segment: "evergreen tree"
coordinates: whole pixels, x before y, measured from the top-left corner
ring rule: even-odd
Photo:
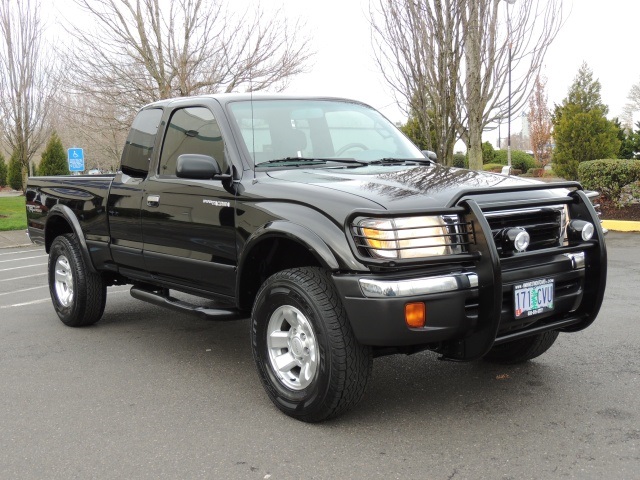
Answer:
[[[400,126],[400,130],[421,150],[430,150],[435,151],[435,146],[437,143],[434,128],[433,130],[433,125],[430,125],[430,130],[427,135],[417,116],[412,115],[408,119],[405,125]]]
[[[621,141],[621,145],[618,157],[622,159],[635,159],[640,158],[640,122],[636,122],[636,130],[623,128],[618,121],[616,122],[618,129],[619,127],[618,137]]]
[[[7,184],[7,165],[6,165],[4,156],[0,152],[0,188],[6,186]]]
[[[578,166],[580,162],[599,159],[616,158],[621,146],[621,142],[618,137],[618,129],[615,123],[605,118],[609,108],[602,103],[600,92],[601,86],[599,80],[594,80],[592,71],[583,63],[562,104],[556,106],[553,118],[555,147],[553,155],[554,172],[563,178],[574,180],[578,177]]]
[[[15,190],[22,190],[23,186],[23,182],[21,162],[21,156],[18,150],[15,150],[12,154],[10,160],[8,168],[7,177],[7,182],[10,187]]]
[[[483,164],[485,164],[494,163],[495,155],[495,151],[492,144],[490,142],[486,141],[482,144],[482,152]]]
[[[43,151],[40,164],[38,168],[38,175],[46,176],[47,175],[64,175],[69,174],[69,171],[66,154],[60,139],[56,132],[54,131],[51,136],[44,151]]]

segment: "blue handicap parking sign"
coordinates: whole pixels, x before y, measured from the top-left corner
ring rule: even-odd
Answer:
[[[85,170],[84,159],[84,153],[82,148],[69,148],[68,151],[68,155],[69,171],[74,172],[80,172]]]

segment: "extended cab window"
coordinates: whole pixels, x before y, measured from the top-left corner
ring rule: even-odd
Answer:
[[[172,116],[166,132],[162,149],[158,173],[163,176],[175,176],[177,159],[181,154],[201,154],[213,157],[217,162],[223,172],[227,170],[224,160],[224,145],[218,124],[210,110],[204,107],[188,107],[176,111]]]
[[[148,172],[150,159],[162,115],[162,110],[155,108],[140,111],[134,120],[123,150],[121,161],[121,168],[122,172],[129,176],[145,178]]]

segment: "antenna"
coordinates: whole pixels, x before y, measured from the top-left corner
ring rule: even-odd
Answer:
[[[253,95],[253,85],[252,64],[251,59],[249,59],[250,63],[249,64],[249,71],[250,93],[251,117],[251,122],[252,144],[252,153],[254,172],[255,172],[256,163],[255,142],[254,114]]]

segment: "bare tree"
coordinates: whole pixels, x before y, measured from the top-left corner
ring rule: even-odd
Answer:
[[[539,74],[547,50],[562,25],[563,13],[562,0],[517,0],[514,7],[509,7],[510,1],[492,0],[462,0],[464,14],[463,27],[465,35],[465,46],[466,70],[465,83],[459,85],[460,91],[465,91],[468,137],[470,168],[479,169],[482,165],[482,131],[490,124],[520,110],[525,103],[533,86],[533,81]]]
[[[395,2],[375,0],[384,23],[395,22],[396,27],[375,28],[376,20],[372,18],[374,36],[383,52],[377,54],[378,63],[387,81],[410,106],[410,98],[417,92],[426,92],[435,104],[443,101],[442,86],[446,84],[446,98],[456,98],[456,108],[447,110],[457,114],[456,120],[447,120],[450,125],[457,125],[458,137],[464,139],[469,148],[470,168],[479,169],[482,165],[482,131],[496,120],[507,117],[508,110],[517,113],[526,102],[547,50],[562,24],[563,12],[561,0],[518,0],[514,8],[499,0],[399,0]],[[432,75],[398,75],[394,78],[384,70],[390,68],[395,72],[432,71]],[[401,32],[413,40],[407,41],[388,32]],[[419,42],[413,41],[414,34],[409,26],[427,38],[419,37]],[[435,45],[423,54],[412,53],[423,52],[422,45],[431,45]],[[414,18],[394,14],[394,10],[401,10]],[[514,74],[512,83],[508,81],[511,70]],[[439,56],[443,52],[452,52],[451,56]],[[507,94],[511,84],[511,95]]]
[[[530,134],[531,149],[538,164],[544,168],[551,160],[551,145],[552,125],[551,113],[547,105],[548,99],[545,89],[546,85],[546,78],[541,78],[539,75],[536,79],[532,93],[529,99],[529,111],[528,115]]]
[[[303,25],[290,24],[280,10],[270,17],[258,5],[254,11],[241,14],[231,14],[223,0],[74,0],[77,5],[94,20],[88,28],[77,25],[67,27],[74,41],[66,56],[69,60],[67,83],[74,92],[90,96],[111,110],[121,112],[113,118],[127,125],[132,111],[144,104],[161,99],[205,93],[226,92],[242,90],[282,89],[291,77],[303,71],[310,56],[307,39],[300,36]]]
[[[627,130],[633,130],[633,117],[635,112],[640,112],[640,82],[633,85],[630,90],[627,98],[628,100],[627,104],[623,107],[622,122],[624,126]]]
[[[61,91],[56,97],[50,116],[52,126],[59,135],[64,147],[83,147],[85,157],[85,165],[87,170],[95,168],[105,171],[115,171],[119,163],[127,134],[127,129],[121,127],[119,123],[111,120],[117,116],[117,112],[110,109],[110,105],[101,105],[92,96],[71,95]]]
[[[384,0],[378,0],[376,7],[369,8],[376,60],[386,82],[391,86],[400,104],[407,107],[406,114],[418,120],[427,148],[436,151],[438,157],[451,166],[453,159],[453,148],[458,136],[459,103],[456,91],[462,55],[460,10],[455,8],[455,0],[402,0],[391,2]],[[435,145],[431,145],[431,131],[435,132]]]
[[[22,0],[18,2],[10,0],[0,0],[0,112],[2,116],[0,131],[3,141],[17,156],[21,165],[24,179],[29,172],[29,163],[48,136],[48,116],[55,89],[54,61],[49,51],[45,52],[43,38],[43,26],[39,16],[40,4],[37,0]]]

